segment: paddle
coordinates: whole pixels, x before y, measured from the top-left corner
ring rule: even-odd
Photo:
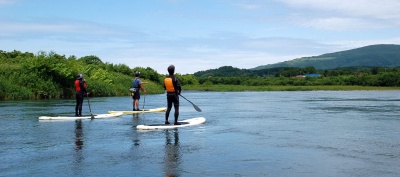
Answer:
[[[145,102],[146,94],[145,92],[143,105],[142,108],[143,113],[145,109],[144,110]]]
[[[88,93],[86,93],[89,107],[90,112],[91,116],[91,119],[94,119],[95,118],[93,114],[92,113],[91,109],[90,104]]]
[[[184,97],[185,96],[179,95],[182,97],[193,105],[194,109],[199,112],[202,112],[202,110],[197,106],[193,103]]]
[[[144,109],[144,106],[145,106],[145,98],[146,98],[146,92],[144,93],[145,95],[144,95],[144,102],[143,102],[142,111],[144,112],[145,109]],[[142,84],[148,84],[148,82],[142,82]],[[146,90],[148,90],[146,89]],[[146,88],[147,88],[147,87]]]

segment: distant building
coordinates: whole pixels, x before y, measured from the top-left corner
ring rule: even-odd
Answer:
[[[308,77],[320,77],[322,75],[318,74],[306,74],[303,76]]]
[[[318,74],[306,74],[304,75],[299,75],[295,76],[295,78],[299,78],[312,77],[318,77],[322,75]]]
[[[295,76],[295,78],[304,78],[306,76],[302,75],[299,75]]]

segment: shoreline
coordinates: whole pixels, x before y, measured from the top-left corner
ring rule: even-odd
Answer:
[[[392,91],[400,90],[400,87],[387,87],[365,86],[344,86],[340,85],[326,86],[253,86],[233,85],[187,85],[182,87],[183,90],[204,91],[228,92],[232,92],[253,91],[325,91],[323,90],[330,91],[346,91],[369,90],[378,90],[387,91],[394,90]]]

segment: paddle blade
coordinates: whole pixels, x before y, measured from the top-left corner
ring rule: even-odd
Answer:
[[[202,112],[202,110],[197,106],[193,104],[192,104],[195,110],[199,112]]]
[[[180,96],[182,97],[186,100],[193,105],[194,109],[199,112],[202,112],[202,110],[197,106],[189,100],[183,96],[181,94]]]

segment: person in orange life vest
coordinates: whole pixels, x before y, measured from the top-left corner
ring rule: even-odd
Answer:
[[[85,92],[86,94],[86,82],[87,81],[83,80],[83,74],[79,74],[76,79],[74,83],[76,91],[76,103],[75,112],[75,116],[79,117],[82,116],[82,108],[84,97]]]
[[[178,80],[174,75],[175,69],[174,65],[170,65],[167,70],[168,70],[169,76],[167,76],[164,80],[164,89],[167,90],[167,108],[165,118],[165,124],[170,124],[168,120],[170,112],[172,108],[172,102],[174,105],[175,112],[174,115],[175,120],[174,123],[176,125],[180,125],[179,121],[178,123],[179,111],[179,96],[181,92],[181,86]]]
[[[146,90],[142,87],[142,83],[139,77],[140,76],[140,72],[136,71],[135,74],[136,77],[135,78],[132,84],[132,88],[136,88],[136,92],[135,90],[133,97],[132,95],[133,103],[133,111],[141,111],[139,107],[140,94],[140,90],[144,91],[145,94],[146,92]],[[143,84],[147,83],[148,82],[143,82]]]

